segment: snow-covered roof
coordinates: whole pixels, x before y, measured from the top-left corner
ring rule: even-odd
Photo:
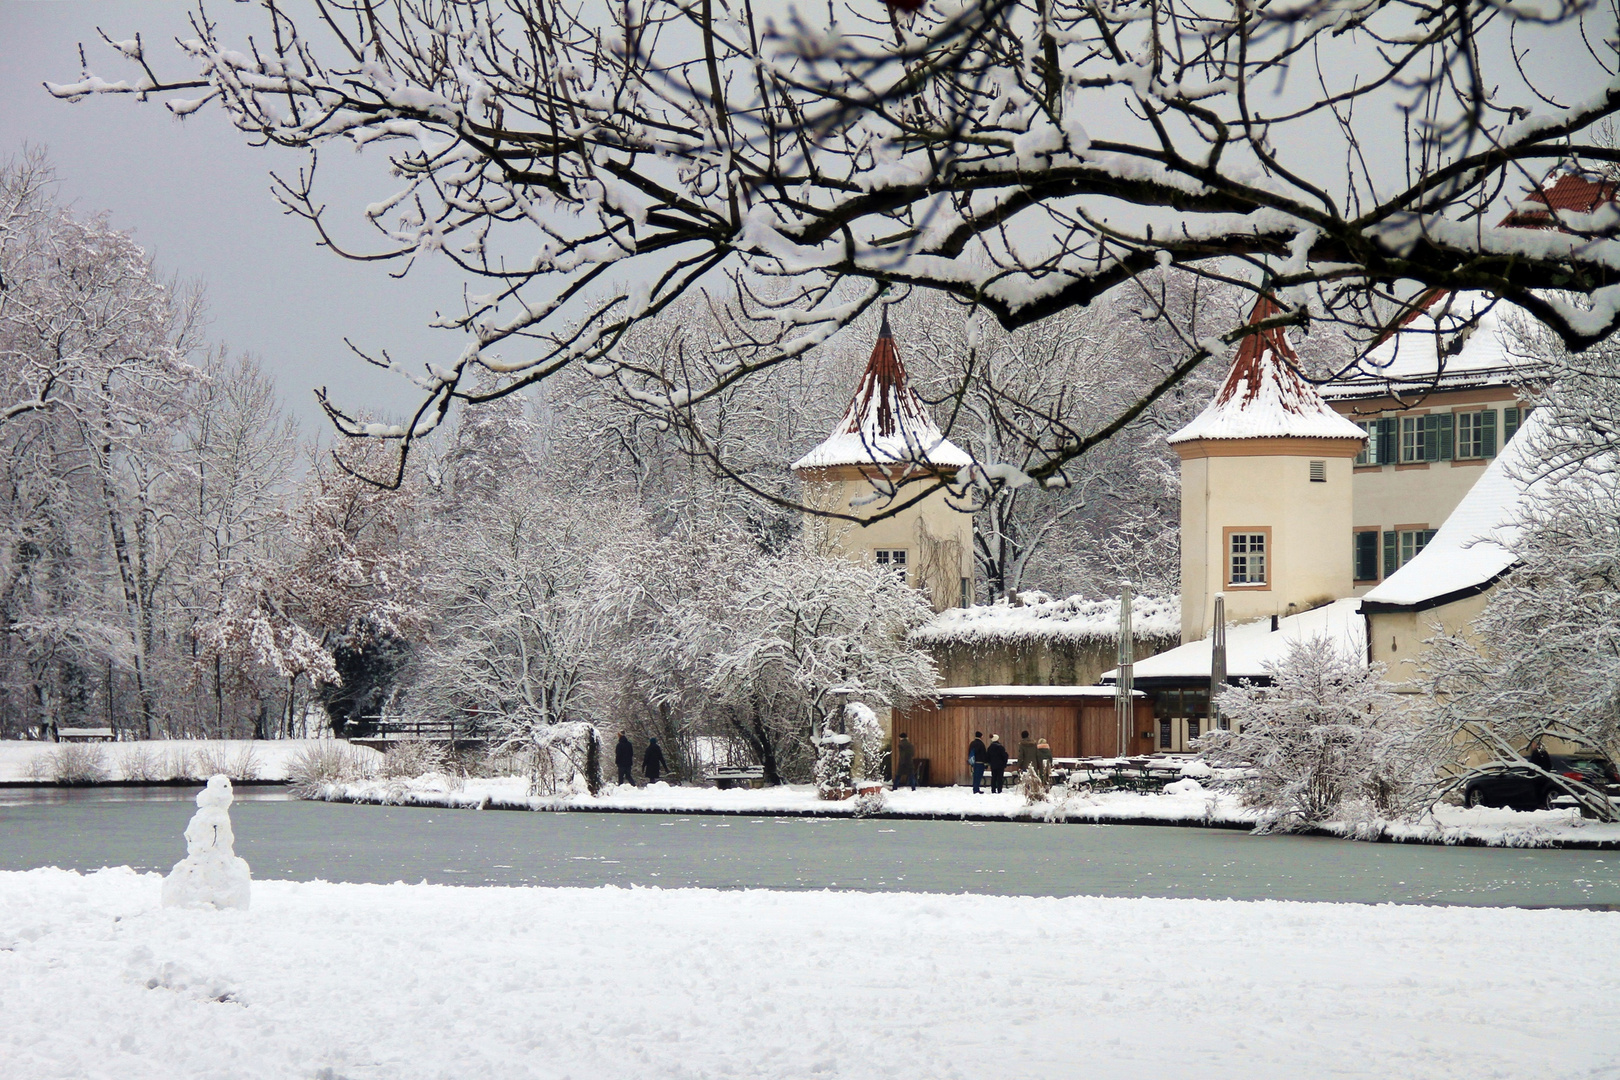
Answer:
[[[1492,385],[1514,385],[1534,376],[1540,366],[1533,360],[1515,352],[1506,321],[1521,312],[1516,306],[1479,291],[1455,292],[1434,291],[1419,299],[1399,329],[1367,352],[1347,374],[1322,388],[1322,396],[1333,399],[1354,398],[1416,391],[1430,388],[1453,389]]]
[[[910,634],[910,641],[915,645],[972,646],[1019,646],[1056,643],[1087,644],[1117,641],[1119,630],[1119,599],[1089,600],[1079,595],[1057,600],[1039,592],[1020,593],[1021,606],[998,599],[994,604],[946,610]],[[1180,636],[1180,597],[1134,596],[1132,603],[1132,638],[1167,640]]]
[[[1518,535],[1521,512],[1535,485],[1524,480],[1534,463],[1529,459],[1544,421],[1544,410],[1535,410],[1487,468],[1425,548],[1362,598],[1366,604],[1422,608],[1487,587],[1516,561],[1509,547]]]
[[[894,342],[885,310],[879,336],[847,411],[827,439],[793,464],[794,471],[828,468],[833,466],[878,464],[887,466],[916,464],[926,467],[960,468],[972,464],[971,456],[946,439],[911,386]]]
[[[1269,618],[1227,626],[1227,674],[1229,679],[1265,677],[1267,663],[1282,661],[1291,642],[1308,641],[1324,635],[1334,641],[1347,656],[1365,662],[1367,653],[1365,622],[1359,611],[1361,599],[1350,597],[1291,616],[1281,617],[1277,631],[1271,631]],[[1210,676],[1212,640],[1208,637],[1133,663],[1134,680],[1163,679],[1207,680]],[[1103,673],[1101,681],[1117,680],[1117,669]]]
[[[1054,698],[1099,697],[1113,698],[1117,692],[1114,687],[1100,686],[999,685],[987,686],[940,687],[935,694],[942,698]],[[1142,692],[1134,691],[1135,696],[1143,696]]]
[[[1305,438],[1364,439],[1364,431],[1333,410],[1297,370],[1298,359],[1284,328],[1275,327],[1243,337],[1228,376],[1213,402],[1194,420],[1166,440],[1172,444],[1192,441],[1290,437]],[[1250,314],[1251,325],[1279,314],[1277,306],[1267,297],[1261,297]]]
[[[1502,226],[1532,228],[1560,228],[1554,213],[1561,211],[1577,214],[1588,214],[1616,199],[1617,183],[1598,174],[1587,174],[1573,168],[1559,167],[1549,172],[1538,189],[1528,192],[1525,197],[1502,222]]]

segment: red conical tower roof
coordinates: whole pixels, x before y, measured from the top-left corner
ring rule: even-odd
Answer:
[[[1332,409],[1297,370],[1298,358],[1283,327],[1273,327],[1243,337],[1228,376],[1212,403],[1196,419],[1166,440],[1173,444],[1202,439],[1295,438],[1366,438],[1362,429]],[[1267,296],[1260,297],[1248,318],[1251,325],[1276,316],[1281,309]]]
[[[900,465],[914,463],[925,466],[959,468],[972,463],[968,455],[946,439],[911,386],[896,347],[885,307],[879,335],[849,406],[829,438],[792,465],[795,470],[826,468],[841,465]]]

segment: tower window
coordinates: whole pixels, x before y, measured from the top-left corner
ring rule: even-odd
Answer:
[[[906,549],[875,549],[875,559],[878,566],[888,569],[898,574],[902,582],[907,581],[907,566],[908,562]]]
[[[1326,482],[1326,472],[1325,461],[1313,460],[1309,462],[1309,478],[1310,482]]]
[[[1270,529],[1247,529],[1239,528],[1227,531],[1227,586],[1232,587],[1264,587],[1269,585],[1268,564]]]

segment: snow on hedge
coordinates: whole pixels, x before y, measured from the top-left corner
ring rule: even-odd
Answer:
[[[76,744],[12,740],[0,741],[0,782],[57,782],[63,769],[75,773],[74,782],[163,782],[179,779],[205,780],[218,772],[229,776],[238,783],[253,780],[273,782],[289,780],[292,763],[308,750],[338,747],[376,765],[382,762],[380,752],[334,739],[244,740],[174,740]]]
[[[1120,601],[1116,598],[1089,600],[1079,594],[1060,600],[1039,592],[1019,593],[1021,605],[1001,599],[990,605],[948,609],[911,634],[912,643],[923,646],[1027,646],[1037,644],[1097,645],[1118,641]],[[1135,640],[1178,641],[1181,628],[1180,597],[1135,596],[1132,602],[1132,627]]]
[[[160,877],[119,868],[84,875],[55,869],[0,873],[0,1071],[20,1077],[117,1076],[120,1080],[533,1078],[810,1077],[1048,1077],[1284,1080],[1325,1075],[1404,1078],[1596,1076],[1612,1065],[1620,1008],[1620,917],[1608,912],[1465,907],[763,890],[508,888],[258,881],[251,911],[195,911],[160,907]]]

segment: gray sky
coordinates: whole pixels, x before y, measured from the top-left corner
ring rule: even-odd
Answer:
[[[59,197],[84,213],[107,211],[114,226],[132,231],[165,273],[206,283],[214,340],[260,355],[310,434],[327,424],[310,390],[326,384],[337,402],[395,411],[410,407],[419,396],[401,377],[369,368],[345,348],[344,336],[366,349],[384,348],[413,369],[460,351],[459,336],[425,328],[433,310],[457,307],[462,287],[444,264],[419,267],[401,282],[377,265],[353,263],[317,246],[309,223],[285,215],[270,194],[269,170],[297,170],[298,154],[251,147],[213,108],[180,123],[155,101],[142,104],[128,98],[94,98],[72,105],[50,98],[42,81],[71,81],[79,72],[76,44],[83,40],[92,69],[114,79],[128,73],[94,31],[99,25],[116,38],[129,38],[139,29],[165,73],[186,71],[171,39],[184,30],[185,5],[169,2],[0,0],[0,160],[30,145],[46,146],[60,178]],[[352,225],[360,208],[389,190],[377,155],[364,159],[340,152],[322,155],[321,172],[342,224]]]

